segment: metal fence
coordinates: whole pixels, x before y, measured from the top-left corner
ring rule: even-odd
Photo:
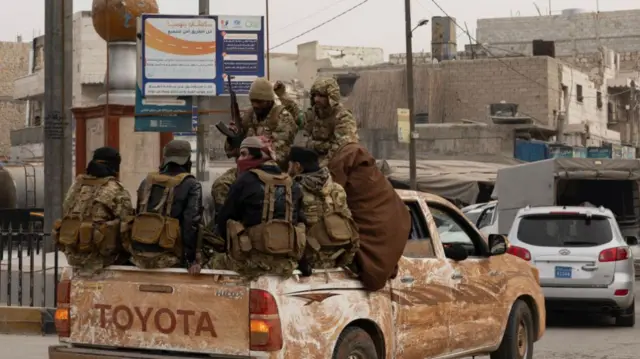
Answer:
[[[0,277],[0,305],[12,306],[49,307],[55,307],[57,299],[57,286],[59,279],[58,250],[46,254],[45,245],[51,234],[45,233],[31,225],[27,229],[19,225],[17,229],[11,225],[7,226],[0,225],[0,266],[1,270]]]

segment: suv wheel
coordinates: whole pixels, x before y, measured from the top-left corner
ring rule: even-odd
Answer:
[[[497,351],[490,354],[490,359],[533,359],[534,326],[532,313],[526,303],[518,299],[514,304],[510,313],[506,329],[501,343]]]
[[[633,303],[632,301],[632,304],[628,309],[624,310],[622,314],[618,315],[615,319],[615,325],[621,327],[634,327],[635,323],[635,298]]]
[[[333,359],[378,359],[377,351],[374,342],[366,331],[358,327],[347,327],[342,333],[338,339],[333,355]]]

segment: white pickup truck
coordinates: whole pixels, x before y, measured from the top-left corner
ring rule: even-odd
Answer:
[[[60,344],[50,348],[49,359],[144,359],[175,358],[364,359],[459,358],[490,353],[492,359],[532,359],[533,343],[541,338],[545,330],[545,307],[536,269],[517,257],[504,254],[508,244],[503,236],[493,236],[487,241],[456,207],[440,197],[409,191],[398,191],[411,212],[413,228],[396,276],[381,291],[366,292],[359,281],[340,269],[317,271],[310,277],[295,276],[285,280],[275,276],[264,276],[253,282],[245,282],[233,271],[204,270],[201,276],[190,276],[183,269],[143,270],[133,267],[110,267],[94,277],[81,277],[66,268],[59,286],[59,302],[55,317]],[[447,253],[458,253],[447,259],[433,216],[437,214],[440,220],[447,217],[465,233],[457,243],[448,243]]]

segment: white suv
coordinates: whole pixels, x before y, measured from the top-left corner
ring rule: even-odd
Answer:
[[[626,243],[611,211],[602,207],[598,208],[580,207],[527,207],[519,211],[509,233],[510,248],[508,252],[532,263],[539,270],[540,284],[544,292],[548,313],[555,310],[570,311],[588,311],[605,313],[613,316],[618,326],[632,327],[635,323],[634,290],[634,273],[633,256],[629,246],[637,243]],[[635,237],[628,241],[636,242]]]

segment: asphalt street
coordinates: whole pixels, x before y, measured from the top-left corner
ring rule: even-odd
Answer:
[[[550,318],[551,322],[542,340],[534,346],[534,359],[634,359],[639,357],[640,349],[640,322],[633,328],[616,328],[609,318],[597,318],[589,320],[583,316],[577,317]],[[57,337],[22,336],[0,335],[0,347],[4,349],[0,353],[0,359],[42,359],[47,358],[47,347],[57,342]],[[640,287],[636,291],[636,298],[640,298]],[[477,357],[477,359],[488,359],[488,357]]]

